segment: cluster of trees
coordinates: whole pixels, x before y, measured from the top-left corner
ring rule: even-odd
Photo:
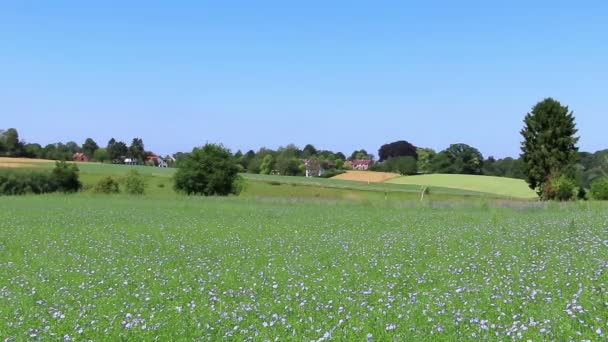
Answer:
[[[74,154],[79,153],[84,153],[90,161],[122,163],[124,157],[135,159],[142,163],[153,153],[145,150],[142,138],[134,138],[129,146],[123,142],[111,138],[105,147],[101,147],[91,138],[87,138],[82,145],[72,141],[65,143],[60,142],[49,144],[43,147],[37,143],[27,143],[19,138],[18,131],[14,128],[10,128],[6,130],[0,130],[0,156],[11,157],[19,157],[56,160],[72,160]]]
[[[322,169],[325,171],[324,176],[328,177],[353,168],[350,161],[357,159],[366,159],[371,160],[375,157],[364,150],[356,150],[348,158],[343,152],[335,152],[328,150],[318,150],[312,144],[308,144],[302,149],[292,143],[276,150],[265,148],[261,148],[257,152],[250,150],[246,152],[238,151],[233,155],[237,162],[238,172],[245,172],[259,174],[275,174],[291,176],[302,176],[306,174],[307,164],[309,170],[314,169]],[[188,153],[178,153],[175,155],[177,167],[182,167],[185,160],[187,161]]]

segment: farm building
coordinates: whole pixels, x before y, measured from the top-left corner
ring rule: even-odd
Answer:
[[[167,162],[160,157],[155,155],[151,155],[147,157],[147,162],[153,163],[155,166],[160,167],[166,168],[168,166]]]
[[[85,154],[80,152],[78,153],[73,154],[72,159],[74,161],[83,162],[87,162],[89,161],[89,157]]]
[[[373,161],[369,160],[352,160],[351,163],[354,170],[368,170],[369,168],[373,163]]]

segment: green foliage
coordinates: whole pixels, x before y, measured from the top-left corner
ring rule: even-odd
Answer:
[[[560,175],[577,161],[577,143],[579,138],[574,135],[578,132],[575,125],[573,112],[569,111],[567,106],[563,106],[557,101],[550,97],[534,105],[531,112],[527,114],[524,120],[525,125],[521,132],[523,139],[521,146],[522,152],[523,170],[530,188],[537,191],[541,199],[549,199],[553,196],[544,192],[549,189],[553,188],[555,184],[549,184],[552,175]],[[573,177],[569,174],[566,176]]]
[[[388,159],[383,162],[372,165],[371,169],[372,171],[389,172],[398,173],[402,175],[413,175],[417,174],[418,169],[416,159],[410,156],[405,157],[392,157]]]
[[[429,173],[433,172],[432,163],[433,158],[436,154],[435,150],[428,148],[417,148],[418,160],[418,171],[422,173]]]
[[[109,176],[102,178],[95,186],[93,190],[94,192],[98,193],[102,193],[111,194],[118,193],[120,192],[119,187],[119,183],[113,177]]]
[[[174,177],[175,184],[174,187],[176,191],[188,194],[193,194],[209,196],[212,195],[227,195],[236,193],[238,191],[236,182],[238,174],[238,167],[235,160],[229,150],[220,145],[208,144],[200,148],[195,148],[192,152],[183,162]]]
[[[57,161],[55,167],[52,171],[52,176],[55,183],[57,187],[57,191],[64,192],[74,192],[78,191],[82,188],[82,184],[79,179],[79,170],[76,164],[69,164],[64,161]]]
[[[336,169],[331,169],[327,171],[322,175],[320,176],[323,178],[331,178],[338,175],[345,173],[345,171]]]
[[[121,141],[117,141],[113,138],[111,138],[108,143],[106,148],[107,152],[107,157],[111,162],[116,163],[123,163],[120,159],[122,156],[126,156],[128,152],[128,148],[125,143]]]
[[[75,164],[67,164],[64,162],[57,162],[55,167],[52,172],[44,171],[15,170],[5,169],[0,169],[0,195],[19,195],[31,193],[37,194],[60,191],[61,192],[75,192],[81,189],[82,185],[79,180],[78,169]]]
[[[482,154],[477,149],[465,144],[452,144],[446,149],[433,156],[431,160],[430,167],[433,173],[456,174],[468,174],[477,175],[482,174],[483,158]]]
[[[564,175],[559,176],[559,177],[552,179],[550,189],[546,189],[546,194],[548,197],[548,199],[553,199],[561,201],[567,201],[571,200],[574,196],[574,192],[576,188],[575,182],[566,176]]]
[[[143,140],[140,138],[134,138],[132,141],[131,145],[129,146],[128,155],[132,158],[133,158],[137,159],[140,163],[144,162],[145,158],[145,150]]]
[[[106,148],[99,148],[94,152],[93,157],[94,160],[102,163],[107,161],[109,160],[107,150]]]
[[[90,158],[90,159],[94,157],[95,152],[99,149],[99,147],[95,141],[91,138],[87,138],[82,146],[82,150],[84,154]]]
[[[408,156],[412,157],[416,160],[418,157],[417,152],[417,148],[412,144],[404,140],[402,140],[382,145],[379,150],[378,155],[380,162],[387,160],[390,158],[404,157]]]
[[[591,185],[590,193],[592,198],[596,200],[608,200],[608,177],[603,177],[594,181]]]
[[[133,195],[143,195],[145,192],[145,185],[146,187],[145,181],[142,175],[135,169],[131,169],[124,179],[124,184],[126,193]]]
[[[34,194],[39,194],[51,192],[55,192],[57,190],[57,186],[50,172],[46,172],[23,170],[0,169],[0,195],[22,195],[31,193]]]
[[[264,158],[260,166],[260,173],[263,174],[269,174],[274,170],[275,162],[273,156],[269,154],[267,154]]]
[[[579,187],[577,193],[577,199],[582,200],[587,200],[587,192],[584,187]]]
[[[19,139],[19,134],[15,128],[10,128],[5,131],[0,131],[0,147],[3,151],[5,156],[10,157],[18,157],[22,156],[23,152],[23,143]]]

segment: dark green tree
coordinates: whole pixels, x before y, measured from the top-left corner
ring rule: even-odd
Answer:
[[[9,157],[18,157],[22,155],[23,149],[23,143],[19,139],[19,134],[15,128],[10,128],[5,131],[0,132],[0,139],[2,147],[5,151],[4,154]]]
[[[481,153],[475,148],[465,144],[451,144],[445,151],[452,162],[453,172],[450,173],[478,175],[482,173],[483,157]]]
[[[93,158],[96,150],[100,148],[99,147],[95,141],[91,138],[87,138],[82,146],[82,150],[84,154],[90,158]]]
[[[175,182],[174,187],[176,191],[188,194],[195,194],[208,196],[213,195],[229,195],[237,192],[238,166],[234,158],[229,150],[220,145],[208,144],[200,148],[196,148],[180,163],[180,167],[177,171],[174,177]]]
[[[132,158],[136,158],[139,162],[143,162],[145,158],[145,150],[143,140],[140,138],[134,138],[132,141],[131,145],[129,146],[128,155]]]
[[[551,187],[551,182],[568,172],[577,161],[577,143],[579,138],[575,136],[577,132],[573,112],[559,102],[550,97],[536,104],[524,119],[524,128],[520,131],[523,138],[521,145],[523,166],[523,171],[530,188],[536,191],[542,199],[553,199],[556,195],[553,191],[549,191]],[[565,176],[573,178],[575,175],[565,174]]]
[[[417,148],[412,144],[404,140],[401,140],[386,144],[381,146],[378,153],[379,161],[381,162],[390,158],[410,156],[414,158],[414,159],[418,159]]]
[[[120,158],[127,155],[128,149],[125,143],[121,141],[117,141],[113,138],[111,138],[108,143],[106,148],[108,160],[115,163],[120,162]]]
[[[76,192],[82,188],[82,184],[79,179],[79,170],[76,164],[69,164],[64,161],[57,161],[55,167],[52,172],[52,177],[57,187],[57,191],[64,192]]]
[[[316,155],[318,151],[317,150],[312,144],[307,144],[302,151],[302,158],[304,158],[306,159]]]

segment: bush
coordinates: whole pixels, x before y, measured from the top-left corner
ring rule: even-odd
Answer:
[[[135,169],[131,169],[127,175],[124,179],[125,190],[128,194],[137,195],[143,195],[145,192],[145,181],[142,175]]]
[[[587,200],[587,192],[583,186],[579,187],[577,194],[577,198],[580,200]]]
[[[320,177],[325,178],[331,178],[338,175],[345,173],[345,171],[341,170],[333,169],[331,169],[327,171]]]
[[[200,148],[194,148],[192,152],[180,163],[180,167],[174,176],[174,187],[176,191],[188,194],[197,194],[206,196],[217,195],[226,195],[238,193],[237,183],[239,169],[235,160],[229,150],[220,145],[208,144]]]
[[[114,179],[110,176],[107,176],[100,180],[95,186],[93,190],[94,192],[99,193],[111,194],[118,193],[120,192],[119,187],[119,183]]]
[[[574,195],[574,191],[576,187],[575,183],[569,178],[563,175],[557,178],[556,178],[551,181],[551,193],[547,195],[551,195],[551,199],[556,199],[560,201],[567,201],[572,199]]]
[[[55,184],[57,188],[56,191],[67,192],[75,192],[81,189],[82,185],[79,179],[79,170],[76,164],[68,164],[64,161],[56,162],[56,165],[52,172],[52,177]]]
[[[594,181],[591,185],[590,192],[592,198],[596,200],[608,200],[608,177],[604,177]]]
[[[0,195],[22,195],[30,193],[35,194],[47,193],[57,191],[57,185],[50,172],[29,171],[21,170],[0,170]]]

